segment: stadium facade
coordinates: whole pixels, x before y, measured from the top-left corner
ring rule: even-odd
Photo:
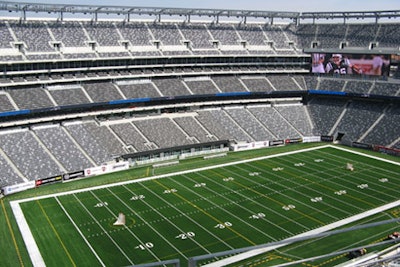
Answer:
[[[343,143],[399,154],[400,144],[399,73],[398,69],[400,40],[398,19],[400,11],[298,13],[238,10],[184,9],[105,6],[80,6],[0,2],[0,9],[4,15],[0,22],[0,67],[2,71],[0,79],[0,162],[2,169],[0,185],[7,186],[28,183],[35,186],[50,182],[60,181],[64,177],[78,177],[106,165],[127,162],[131,165],[206,151],[220,151],[236,145],[249,146],[256,144],[276,145],[307,140],[339,141]],[[352,68],[341,69],[346,73],[326,73],[326,66],[313,74],[313,57],[319,57],[325,66],[336,53],[349,59]],[[373,72],[375,56],[381,57],[379,73]]]
[[[400,75],[398,67],[400,58],[399,11],[343,12],[270,12],[266,11],[193,9],[41,4],[0,2],[3,16],[0,20],[0,164],[0,185],[7,194],[50,183],[125,169],[140,164],[211,152],[218,153],[233,149],[248,149],[301,142],[328,141],[400,155]],[[327,73],[326,65],[335,54],[350,61],[337,67],[338,72]],[[375,67],[378,56],[381,61],[377,72]]]

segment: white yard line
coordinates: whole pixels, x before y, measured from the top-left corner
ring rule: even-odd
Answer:
[[[361,152],[355,151],[338,146],[328,145],[331,147],[336,149],[345,151],[351,153],[359,155],[366,157],[372,158],[377,160],[387,162],[395,165],[399,165],[400,167],[400,162],[397,162],[391,161],[387,159],[382,158],[367,154],[365,154]]]
[[[139,238],[129,227],[125,225],[124,228],[126,230],[141,244],[144,244],[148,241],[144,241]],[[133,213],[135,212],[134,210],[119,197],[115,194],[108,188],[106,189],[116,198],[126,207]],[[156,231],[156,229],[155,229],[138,215],[135,213],[138,217],[139,218],[147,224],[145,225],[147,225],[162,238],[165,240],[166,240],[163,236]],[[149,253],[158,261],[160,261],[159,257],[151,250],[148,250]],[[107,210],[109,210],[110,213],[112,213],[110,209],[108,207]],[[173,247],[171,243],[167,243],[170,245]],[[175,250],[179,253],[179,252],[176,248]],[[182,255],[182,256],[186,257],[183,255]]]
[[[288,194],[285,194],[286,199],[292,202],[287,203],[289,204],[300,204],[310,209],[325,215],[325,216],[330,217],[335,220],[339,219],[326,212],[300,201],[299,200],[289,196]],[[305,197],[309,199],[312,198],[312,197],[301,192],[301,189],[300,191],[296,191],[296,193]],[[295,188],[289,187],[282,184],[280,184],[284,189],[285,187],[285,191],[291,191]],[[254,185],[254,181],[253,181],[247,177],[242,176],[241,179],[249,181],[247,182],[252,182]],[[264,171],[260,168],[255,166],[254,167],[255,170],[259,170],[260,172]],[[295,181],[291,180],[290,182],[293,184],[298,184],[296,185],[301,186]],[[271,176],[275,176],[279,177],[279,174],[271,174]],[[276,191],[278,195],[279,194],[282,195],[282,191]],[[263,187],[267,188],[269,187],[265,185],[261,185],[261,187]],[[293,167],[289,167],[289,169],[294,169]],[[285,181],[289,181],[289,179],[284,179]],[[304,187],[304,184],[301,184],[302,187]],[[307,188],[307,189],[311,190],[308,188]]]
[[[358,220],[368,217],[389,209],[396,207],[400,205],[400,200],[399,200],[365,212],[347,218],[319,228],[314,229],[310,231],[288,238],[282,241],[287,241],[287,243],[272,246],[254,250],[246,252],[218,261],[202,266],[209,267],[218,267],[223,266],[237,262],[269,251],[274,250],[287,245],[291,243],[291,239],[310,236],[328,231],[345,225]]]
[[[82,238],[88,246],[89,248],[98,260],[101,265],[102,266],[106,266],[96,252],[93,248],[80,230],[78,226],[76,224],[72,218],[66,210],[60,201],[56,196],[55,198],[56,200],[59,205],[74,226],[75,228],[81,236]]]
[[[235,214],[227,210],[220,205],[218,205],[209,199],[208,198],[204,198],[202,195],[197,193],[191,189],[184,185],[174,180],[174,182],[183,187],[187,190],[198,196],[198,197],[211,204],[212,207],[216,207],[216,209],[218,209],[227,214],[232,218],[236,218],[236,220],[246,225],[250,228],[256,231],[261,235],[263,235],[268,238],[273,239],[273,237],[265,232],[259,229],[253,225],[249,222],[246,221],[242,218],[237,215],[239,214]],[[211,190],[207,188],[207,190],[211,191],[214,194],[218,196],[222,199],[228,200],[229,202],[229,199],[225,197],[221,194],[215,191]],[[233,202],[231,203],[235,203],[233,205],[239,206],[244,212],[248,212],[249,211],[242,207],[241,208],[239,204]],[[190,180],[190,178],[188,177],[184,177],[188,180]],[[221,222],[216,222],[219,223],[223,223],[223,221],[219,221]]]
[[[206,170],[218,168],[228,166],[261,160],[271,158],[300,153],[329,147],[335,147],[331,145],[323,145],[320,146],[293,151],[277,154],[260,157],[233,162],[205,167],[194,169],[187,170],[174,173],[171,173],[142,178],[133,180],[109,184],[87,188],[74,190],[70,191],[57,193],[46,195],[33,197],[20,200],[16,200],[15,202],[20,203],[47,198],[66,195],[106,188],[110,187],[123,185],[128,184],[141,182],[156,179],[174,176]],[[94,177],[89,179],[95,179]]]
[[[298,222],[294,221],[282,213],[268,207],[268,205],[265,205],[253,200],[251,197],[246,196],[246,195],[241,193],[239,189],[234,193],[240,196],[247,201],[251,202],[261,208],[266,210],[271,213],[275,214],[277,216],[281,217],[286,220],[292,222],[302,228],[306,229],[306,227]],[[262,219],[269,223],[274,225],[274,226],[282,231],[287,233],[289,235],[293,235],[293,233],[277,224],[274,223],[266,218]],[[233,190],[222,184],[219,184],[219,186],[226,189],[227,190]],[[213,179],[208,178],[203,175],[199,175],[206,178],[211,182],[216,182],[211,180]],[[256,214],[257,212],[252,211]],[[271,239],[273,239],[272,236]],[[239,176],[242,177],[244,176]]]
[[[389,209],[391,209],[400,205],[400,200],[399,200],[368,211],[361,213],[339,221],[298,235],[287,239],[288,243],[273,246],[254,250],[246,252],[209,264],[202,266],[209,267],[218,267],[237,262],[252,257],[262,254],[266,252],[280,248],[289,244],[291,239],[295,238],[311,236],[317,234],[334,229],[367,217],[371,216]],[[327,145],[330,147],[363,156],[386,162],[397,165],[400,165],[400,163],[396,162],[370,155],[340,147],[338,147],[331,145]]]
[[[329,147],[342,150],[367,157],[397,165],[400,165],[400,163],[366,154],[328,144],[320,146],[298,150],[244,160],[229,163],[194,169],[173,173],[165,174],[127,181],[87,188],[52,194],[11,201],[10,205],[12,209],[26,246],[33,265],[36,267],[45,267],[45,264],[26,220],[19,204],[26,202],[48,198],[55,197],[89,191],[111,187],[146,181],[190,173],[234,165],[244,163],[256,161],[271,158],[311,151]],[[377,213],[381,211],[395,207],[400,205],[400,200],[383,206],[337,222],[305,233],[295,237],[324,232],[351,222]],[[221,266],[221,263],[214,263],[206,266]],[[234,257],[226,259],[230,262]],[[246,256],[244,259],[251,256]],[[262,251],[257,254],[263,253]],[[372,214],[371,211],[375,211]]]
[[[114,240],[110,234],[101,224],[89,210],[76,195],[75,193],[74,195],[75,199],[77,200],[82,207],[88,214],[96,223],[97,225],[110,240],[118,249],[124,257],[128,260],[131,265],[134,265],[134,263],[125,252],[118,243]]]
[[[177,211],[178,212],[187,219],[191,221],[194,225],[196,225],[208,234],[212,236],[217,240],[218,240],[223,244],[230,248],[231,249],[235,249],[227,243],[222,239],[213,233],[211,232],[201,224],[183,212],[178,208],[159,196],[159,195],[155,193],[151,190],[148,188],[141,185],[144,188],[151,194],[155,197],[157,197],[160,201],[164,202],[167,206]]]

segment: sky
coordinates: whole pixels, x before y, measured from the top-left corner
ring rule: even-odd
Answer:
[[[52,4],[81,4],[88,5],[121,6],[154,7],[196,8],[207,9],[227,9],[277,11],[308,12],[331,11],[369,11],[400,10],[400,0],[95,0],[97,1],[89,0],[37,0],[39,1],[29,0],[22,1],[16,0],[7,0],[13,2],[45,3]]]

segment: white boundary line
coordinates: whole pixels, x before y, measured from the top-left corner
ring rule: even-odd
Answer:
[[[64,192],[57,193],[46,195],[33,197],[14,201],[13,202],[21,203],[53,197],[66,195],[83,192],[92,191],[94,190],[117,186],[146,181],[168,177],[195,172],[212,169],[234,165],[244,163],[266,159],[271,158],[287,155],[295,154],[310,151],[324,148],[332,146],[330,145],[324,145],[320,146],[315,147],[298,150],[260,157],[238,161],[222,164],[205,167],[194,169],[187,170],[179,172],[159,175],[143,178],[115,183],[98,186],[88,188],[80,189]]]
[[[30,257],[32,263],[34,267],[46,267],[46,266],[39,250],[30,229],[28,224],[25,218],[21,208],[18,202],[14,201],[13,200],[10,204],[10,205],[13,211],[17,224],[19,228]]]
[[[48,198],[61,196],[107,188],[117,186],[146,181],[179,175],[207,170],[250,162],[294,154],[321,149],[329,147],[346,151],[352,153],[398,165],[400,165],[400,163],[358,152],[335,146],[330,144],[292,151],[244,160],[211,166],[194,169],[173,173],[165,174],[127,181],[81,189],[58,193],[28,198],[19,200],[11,201],[10,204],[25,243],[33,265],[35,267],[45,267],[44,261],[39,250],[19,204],[26,202]],[[352,221],[346,221],[350,219],[357,220],[374,214],[384,210],[381,208],[388,209],[400,205],[400,201],[397,201],[369,211],[362,213],[323,227],[304,233],[300,236],[310,234],[310,233],[321,232],[340,226],[339,222],[344,224],[344,221],[350,222]],[[226,261],[230,262],[234,257],[223,260],[205,266],[221,266],[219,262]],[[370,214],[371,211],[376,212]],[[257,254],[263,253],[262,251]]]
[[[393,202],[373,209],[338,221],[328,225],[315,229],[303,233],[283,240],[289,242],[279,245],[271,246],[246,252],[221,260],[208,264],[202,266],[209,267],[216,267],[223,266],[237,262],[252,257],[262,254],[266,252],[280,248],[289,244],[291,239],[295,238],[311,236],[317,234],[337,228],[364,218],[368,217],[395,207],[400,205],[400,200]],[[327,146],[340,150],[370,158],[382,161],[396,165],[400,165],[400,163],[392,161],[360,152],[355,151],[351,150],[341,147],[330,145]]]
[[[331,146],[336,149],[341,150],[355,154],[360,155],[378,160],[400,166],[400,162],[390,161],[390,160],[378,157],[367,154],[361,152],[350,150],[349,149],[338,146]]]
[[[58,198],[57,197],[55,198],[57,202],[60,206],[61,208],[74,226],[75,228],[88,246],[89,248],[98,260],[101,265],[101,266],[105,267],[106,266],[89,242],[85,237],[81,230],[79,228],[76,224],[75,222],[66,210]]]
[[[311,236],[317,234],[318,234],[343,226],[347,224],[370,216],[395,207],[400,205],[400,200],[393,202],[371,210],[355,215],[345,219],[340,220],[331,224],[305,232],[301,234],[285,239],[286,243],[253,250],[236,255],[231,257],[208,264],[201,266],[208,267],[218,267],[223,266],[237,262],[273,250],[277,249],[281,247],[286,246],[291,243],[291,239],[295,238]]]

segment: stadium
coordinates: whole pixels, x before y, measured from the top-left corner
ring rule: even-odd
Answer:
[[[400,10],[331,12],[282,12],[251,10],[170,8],[22,3],[0,1],[0,162],[2,265],[9,266],[400,266],[399,230],[400,202],[398,195],[400,187]]]

